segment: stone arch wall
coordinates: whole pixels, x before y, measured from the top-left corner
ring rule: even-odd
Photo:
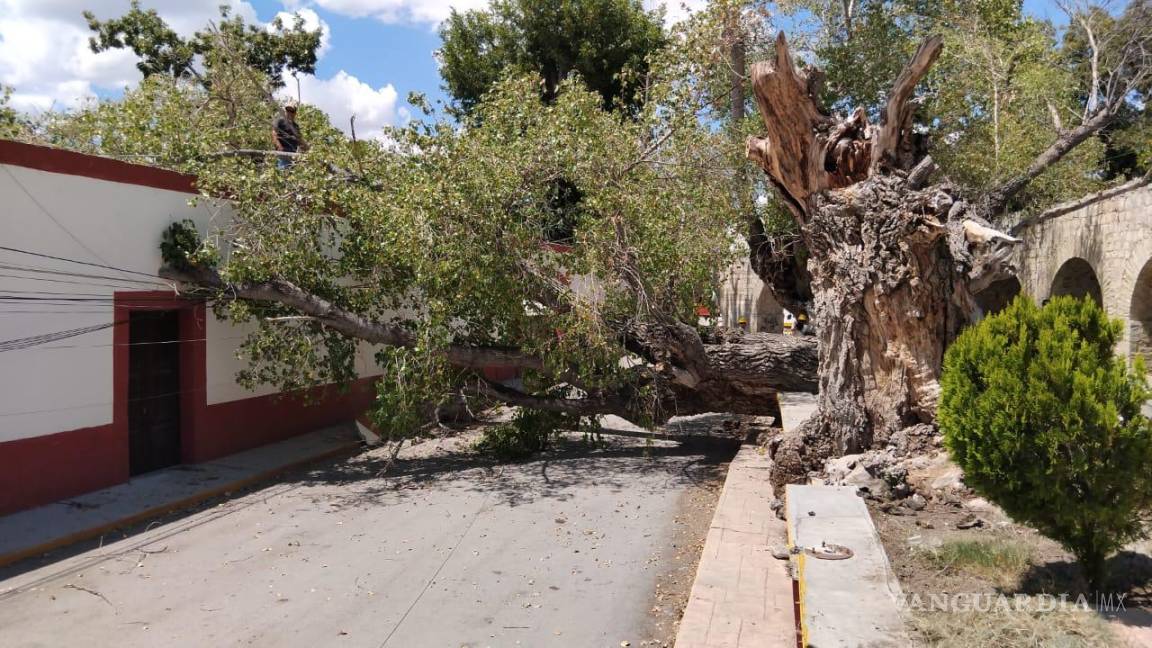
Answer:
[[[1146,368],[1152,370],[1152,260],[1148,260],[1143,266],[1137,277],[1128,314],[1129,324],[1128,329],[1129,353],[1134,356],[1138,354],[1143,355],[1146,363]]]
[[[1068,290],[1076,277],[1084,278],[1085,264],[1096,276],[1103,306],[1110,315],[1125,320],[1125,337],[1116,351],[1126,356],[1143,344],[1152,345],[1152,328],[1148,329],[1147,338],[1133,338],[1142,334],[1143,329],[1133,332],[1132,309],[1146,305],[1152,310],[1152,270],[1147,270],[1152,256],[1152,186],[1140,189],[1028,227],[1019,236],[1024,240],[1018,261],[1020,282],[1026,294],[1041,302],[1056,290]],[[1140,298],[1137,292],[1143,290],[1147,298]]]
[[[978,304],[985,315],[997,313],[1009,304],[1023,289],[1019,280],[1014,277],[995,282],[986,289],[974,296]]]
[[[1047,294],[1047,298],[1059,296],[1090,297],[1099,305],[1103,306],[1102,288],[1095,270],[1091,264],[1079,257],[1073,257],[1064,262],[1057,271],[1053,279]]]

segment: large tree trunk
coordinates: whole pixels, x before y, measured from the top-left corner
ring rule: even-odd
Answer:
[[[912,132],[911,92],[941,51],[938,38],[926,40],[896,83],[879,123],[871,125],[862,109],[839,121],[828,114],[818,100],[822,75],[816,69],[796,70],[782,35],[777,39],[775,60],[755,65],[752,71],[753,88],[768,134],[748,141],[749,155],[763,170],[795,217],[809,255],[813,315],[819,341],[819,390],[817,414],[774,446],[776,485],[801,480],[827,458],[882,446],[907,427],[934,423],[944,347],[963,324],[979,313],[972,294],[1014,271],[1009,262],[1014,239],[991,229],[947,184],[922,187],[935,168]]]
[[[821,348],[819,410],[833,446],[837,454],[855,453],[886,442],[901,428],[934,421],[943,348],[958,319],[951,301],[954,284],[941,223],[947,215],[938,213],[932,192],[906,193],[902,181],[879,177],[853,186],[851,190],[830,191],[814,201],[816,208],[804,229],[812,257],[809,267],[813,277],[813,315]]]

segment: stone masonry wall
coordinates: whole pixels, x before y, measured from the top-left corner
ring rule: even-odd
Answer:
[[[1125,337],[1117,350],[1124,355],[1152,350],[1152,224],[1152,187],[1145,187],[1032,226],[1020,234],[1024,241],[1019,260],[1021,289],[1039,302],[1055,294],[1099,294],[1109,315],[1125,321]]]

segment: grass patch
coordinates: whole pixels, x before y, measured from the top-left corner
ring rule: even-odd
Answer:
[[[939,569],[961,572],[1005,586],[1014,585],[1021,574],[1032,563],[1032,552],[1030,548],[1020,543],[1002,540],[954,540],[945,542],[938,547],[925,549],[924,556]]]
[[[926,646],[933,648],[1115,648],[1122,645],[1106,622],[1091,612],[1080,610],[1060,610],[1045,612],[1011,610],[1005,611],[930,612],[914,614],[909,622]]]

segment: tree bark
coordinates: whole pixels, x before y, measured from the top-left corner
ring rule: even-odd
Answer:
[[[996,280],[1012,275],[1011,249],[1017,240],[996,231],[947,184],[925,186],[936,166],[928,159],[918,159],[912,128],[912,93],[941,51],[942,41],[935,37],[927,39],[898,78],[878,124],[871,124],[862,109],[839,121],[825,111],[816,92],[817,70],[797,71],[782,33],[776,42],[774,60],[754,65],[751,74],[755,96],[768,136],[748,139],[748,157],[761,167],[797,221],[808,255],[807,270],[811,276],[811,310],[819,342],[819,409],[812,419],[774,445],[774,484],[803,480],[827,458],[885,445],[901,429],[934,423],[944,348],[964,324],[980,313],[972,294]]]

